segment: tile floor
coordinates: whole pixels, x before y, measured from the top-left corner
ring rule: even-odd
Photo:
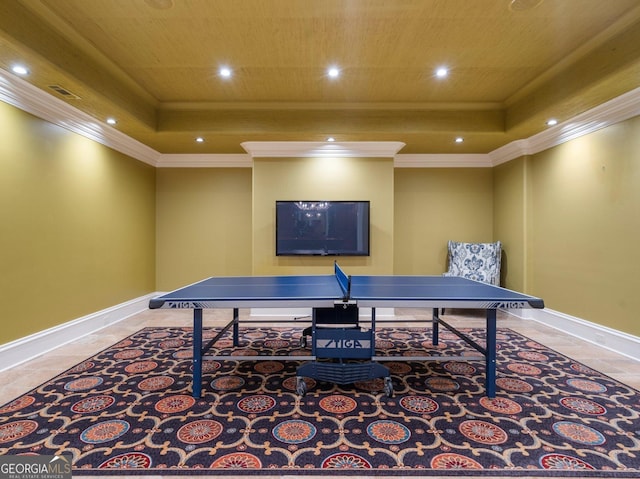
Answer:
[[[191,310],[147,310],[75,341],[70,345],[64,346],[28,361],[11,369],[0,372],[0,406],[38,386],[42,383],[94,354],[142,328],[152,326],[192,326]],[[640,363],[611,351],[575,338],[569,335],[531,320],[518,319],[501,311],[498,315],[498,327],[510,328],[555,350],[628,385],[640,390]],[[484,319],[482,313],[473,311],[454,310],[448,311],[444,319],[455,327],[484,327]],[[431,310],[408,309],[396,309],[396,325],[419,326],[409,321],[417,319],[430,319]],[[204,316],[205,325],[212,326],[226,324],[230,318],[230,311],[206,310]],[[272,476],[258,476],[262,479],[292,478],[296,475],[274,475]],[[270,322],[275,326],[292,326],[291,322],[278,324],[277,318],[270,318]],[[162,476],[144,476],[144,479],[158,479]],[[241,318],[246,318],[249,312],[241,310]],[[348,475],[348,479],[359,479],[359,476]],[[99,476],[89,476],[93,479],[99,479]],[[432,479],[440,479],[435,476],[428,476]],[[73,477],[83,477],[77,473]],[[518,479],[528,479],[519,475]],[[169,479],[177,476],[164,476]],[[225,474],[226,479],[233,477]],[[115,476],[104,476],[111,479]],[[208,476],[197,476],[204,479]],[[361,476],[368,479],[372,476]],[[306,323],[302,319],[301,326]],[[400,479],[397,475],[393,479]],[[483,478],[490,479],[488,475]]]

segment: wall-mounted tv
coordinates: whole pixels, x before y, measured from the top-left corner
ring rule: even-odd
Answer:
[[[370,208],[369,201],[276,201],[276,255],[282,256],[293,255],[353,256],[368,256],[370,252]]]

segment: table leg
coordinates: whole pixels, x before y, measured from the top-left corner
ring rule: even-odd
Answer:
[[[239,346],[239,309],[234,307],[233,312],[233,346],[235,347]]]
[[[202,343],[203,313],[202,309],[194,309],[193,340],[193,363],[192,396],[197,398],[201,397],[202,383]]]
[[[439,308],[433,308],[432,311],[432,320],[433,318],[432,325],[432,345],[437,346],[439,342]]]
[[[375,349],[376,327],[376,308],[372,306],[371,311],[371,341],[370,356],[372,359],[375,355]]]
[[[497,333],[496,318],[496,309],[488,309],[486,313],[486,393],[489,398],[494,398],[496,394],[496,374],[497,352],[496,337]]]

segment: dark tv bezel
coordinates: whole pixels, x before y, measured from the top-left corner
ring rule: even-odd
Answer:
[[[371,256],[371,209],[369,200],[276,200],[275,205],[275,253],[277,257],[319,256],[332,257],[344,256],[363,257]],[[359,253],[349,252],[327,252],[323,251],[311,252],[279,252],[278,245],[278,204],[283,203],[287,204],[300,203],[318,203],[323,202],[333,204],[339,203],[342,204],[366,204],[367,208],[367,227],[366,252]]]

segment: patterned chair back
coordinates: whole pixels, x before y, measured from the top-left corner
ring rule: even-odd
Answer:
[[[448,271],[444,273],[444,276],[456,276],[463,277],[499,286],[500,282],[501,258],[501,242],[489,243],[469,243],[450,241],[448,243],[449,267]]]

